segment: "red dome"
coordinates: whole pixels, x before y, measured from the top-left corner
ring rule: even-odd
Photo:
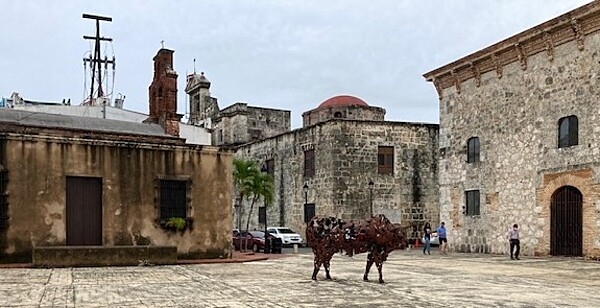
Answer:
[[[359,98],[353,96],[345,95],[341,95],[339,96],[335,96],[328,99],[321,103],[317,108],[337,107],[350,106],[369,106],[368,104]]]

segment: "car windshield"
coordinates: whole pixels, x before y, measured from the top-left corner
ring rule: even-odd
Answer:
[[[279,233],[286,234],[291,234],[295,233],[295,232],[288,228],[278,228]]]

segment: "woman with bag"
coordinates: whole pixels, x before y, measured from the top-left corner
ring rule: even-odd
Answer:
[[[429,222],[426,222],[423,229],[424,233],[423,239],[424,241],[423,254],[426,254],[426,250],[428,255],[430,255],[430,247],[431,231],[431,227]]]

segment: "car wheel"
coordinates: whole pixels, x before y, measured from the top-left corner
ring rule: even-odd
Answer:
[[[256,253],[257,251],[258,253],[259,249],[257,245],[258,244],[253,244],[252,249],[252,251]]]

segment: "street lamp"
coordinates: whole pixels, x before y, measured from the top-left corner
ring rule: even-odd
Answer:
[[[370,193],[370,212],[371,218],[373,215],[373,190],[374,184],[372,180],[370,180],[368,184],[369,189]]]

